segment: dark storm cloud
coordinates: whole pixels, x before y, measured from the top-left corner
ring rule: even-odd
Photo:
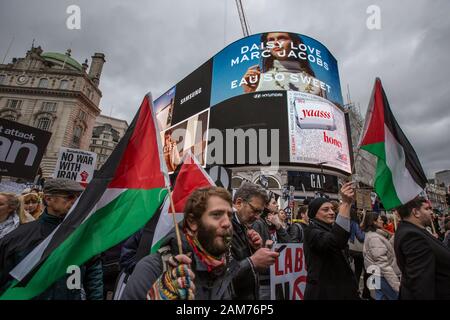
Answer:
[[[393,111],[398,121],[416,150],[428,176],[439,170],[450,168],[449,136],[450,120],[448,97],[449,82],[448,77],[450,69],[447,62],[450,48],[450,21],[447,17],[450,7],[449,1],[360,1],[356,0],[338,1],[311,1],[281,0],[277,1],[243,0],[251,31],[255,33],[273,30],[293,31],[314,37],[328,47],[339,63],[343,97],[347,95],[347,83],[350,87],[352,101],[360,105],[364,115],[376,76],[381,77]],[[96,52],[105,52],[106,60],[100,86],[103,92],[102,106],[105,114],[121,117],[131,120],[144,94],[151,91],[156,98],[228,44],[242,36],[234,1],[213,0],[165,1],[46,1],[3,0],[0,4],[0,58],[4,55],[12,36],[16,37],[7,60],[17,56],[23,56],[33,39],[47,51],[64,51],[71,46],[73,58],[81,62]],[[68,30],[65,26],[67,16],[66,9],[71,3],[81,6],[82,20],[81,30]],[[381,30],[369,31],[366,26],[367,15],[366,10],[369,5],[378,5],[381,10]]]

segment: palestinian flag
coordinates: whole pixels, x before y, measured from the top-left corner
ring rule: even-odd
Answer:
[[[365,124],[359,145],[361,149],[368,151],[378,158],[376,170],[374,187],[385,208],[389,210],[406,203],[416,197],[425,187],[427,180],[415,151],[403,132],[395,119],[389,106],[388,100],[382,87],[381,80],[377,77],[367,113]]]
[[[66,274],[67,267],[73,265],[80,266],[94,256],[108,249],[126,239],[144,226],[152,217],[166,197],[169,183],[166,166],[160,153],[161,147],[160,138],[156,128],[151,102],[151,95],[146,95],[138,112],[124,136],[100,171],[89,184],[59,227],[21,262],[10,274],[17,280],[1,297],[1,299],[30,299],[37,296]]]
[[[176,171],[177,174],[174,185],[172,195],[175,213],[170,209],[169,200],[167,199],[162,211],[154,232],[151,249],[151,253],[156,252],[160,247],[160,245],[165,236],[171,231],[174,226],[172,214],[175,214],[176,220],[179,223],[183,218],[183,213],[185,204],[191,193],[197,189],[211,186],[215,186],[215,184],[199,163],[197,159],[189,151],[183,158],[182,163]]]

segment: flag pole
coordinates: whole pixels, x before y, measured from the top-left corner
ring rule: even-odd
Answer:
[[[168,188],[168,191],[171,209],[172,213],[173,221],[175,229],[178,247],[179,254],[183,254],[181,238],[179,227],[175,217],[176,212],[175,211],[172,195],[172,192],[170,188]]]
[[[398,224],[397,219],[397,217],[395,213],[393,213],[394,228],[396,232],[397,230],[397,226],[398,228],[397,222]]]

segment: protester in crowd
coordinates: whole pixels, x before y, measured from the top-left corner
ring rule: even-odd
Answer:
[[[317,80],[308,60],[302,59],[297,56],[293,57],[291,53],[297,53],[300,51],[291,48],[297,48],[304,44],[299,36],[293,33],[279,32],[263,33],[260,40],[267,47],[264,48],[265,56],[262,60],[261,66],[257,65],[251,66],[246,72],[243,77],[246,83],[243,87],[245,93],[269,90],[286,90],[299,91],[321,96],[326,98],[326,92],[319,87],[312,85]],[[272,46],[267,45],[272,42]]]
[[[17,228],[21,223],[27,222],[23,212],[23,206],[19,197],[12,193],[0,192],[0,239]]]
[[[304,297],[305,300],[348,299],[359,299],[358,290],[354,275],[347,258],[343,253],[346,248],[350,233],[350,211],[355,194],[354,187],[352,181],[344,184],[340,191],[342,200],[337,218],[332,208],[332,205],[328,199],[324,198],[317,198],[311,201],[308,207],[308,215],[311,221],[305,231],[304,251],[308,273]]]
[[[44,187],[44,198],[46,206],[40,218],[37,220],[20,226],[15,230],[0,240],[0,291],[6,289],[13,279],[8,273],[51,233],[62,221],[80,194],[83,190],[79,183],[71,180],[58,178],[59,179],[48,179]],[[103,298],[102,268],[100,259],[96,257],[90,260],[80,267],[82,289],[68,289],[67,282],[69,275],[63,277],[34,299],[41,300],[79,300],[85,297],[89,300],[95,300]]]
[[[359,288],[360,279],[362,274],[364,274],[364,287],[363,291],[362,296],[367,299],[370,294],[366,287],[365,281],[367,277],[366,275],[366,271],[364,267],[363,247],[365,236],[365,234],[360,227],[361,223],[361,219],[356,208],[357,207],[352,206],[350,214],[350,235],[348,243],[349,247],[349,256],[353,259],[354,265],[354,270],[355,278]]]
[[[280,221],[281,225],[284,230],[287,230],[289,226],[286,211],[284,209],[280,209],[278,213],[278,217]]]
[[[392,222],[390,220],[386,215],[380,215],[380,219],[381,219],[383,224],[382,227],[386,232],[390,233],[391,236],[393,234],[395,230],[394,231],[394,226]]]
[[[432,221],[431,217],[432,209],[428,201],[424,198],[420,197],[416,198],[401,206],[397,209],[402,219],[395,234],[394,247],[398,265],[402,274],[399,298],[402,300],[414,300],[418,299],[423,300],[432,299],[450,299],[450,252],[446,246],[432,235],[426,231],[426,227],[431,225]]]
[[[233,280],[234,293],[233,299],[244,300],[259,300],[259,271],[263,270],[271,266],[280,254],[263,245],[262,238],[256,231],[251,228],[252,225],[264,211],[265,205],[268,201],[266,191],[258,185],[246,182],[235,192],[233,204],[235,210],[232,221],[233,227],[233,238],[231,250],[234,259],[240,262],[240,270]]]
[[[301,205],[298,210],[297,215],[297,219],[294,219],[293,222],[289,228],[288,231],[291,241],[291,242],[296,243],[303,243],[304,237],[304,230],[309,223],[309,218],[307,214],[308,209],[307,205]]]
[[[233,230],[231,222],[232,214],[232,203],[231,196],[225,189],[217,187],[210,187],[195,190],[189,197],[185,205],[181,236],[183,254],[179,254],[175,229],[165,239],[157,253],[149,255],[138,262],[127,283],[122,299],[127,300],[182,300],[186,299],[207,300],[216,300],[231,299],[232,295],[231,281],[233,276],[239,268],[239,263],[231,259],[230,248]]]
[[[441,230],[439,223],[439,221],[440,211],[436,209],[433,209],[432,216],[432,224],[431,229],[436,238],[443,242],[444,238],[444,234],[443,230]]]
[[[18,197],[13,194],[2,192],[0,194],[0,238],[4,237],[4,236],[18,227],[20,222],[19,215],[16,211],[20,204]]]
[[[34,220],[38,219],[41,215],[44,209],[43,206],[41,199],[39,197],[38,193],[31,192],[26,194],[22,195],[22,198],[24,206],[24,210],[33,217]]]
[[[289,242],[290,238],[285,228],[283,228],[282,224],[279,217],[279,207],[277,202],[274,196],[272,196],[266,205],[260,217],[253,223],[252,228],[261,236],[263,244],[265,244],[267,240],[272,240],[274,244],[278,242],[284,243]]]
[[[252,228],[262,237],[262,243],[266,244],[270,247],[276,243],[286,243],[290,242],[290,238],[285,228],[284,229],[278,216],[278,205],[275,197],[273,195],[266,204],[264,210],[259,219],[258,219],[253,223]],[[268,266],[267,268],[260,270],[259,275],[260,275],[259,282],[260,287],[259,294],[260,300],[270,300],[270,270]]]
[[[376,271],[374,276],[378,278],[375,282],[379,283],[380,287],[375,289],[375,300],[397,300],[399,290],[401,273],[396,264],[394,248],[390,242],[391,234],[383,229],[383,221],[378,213],[372,212],[367,212],[363,223],[363,227],[365,234],[364,249],[363,247],[364,262],[366,269],[376,267]]]

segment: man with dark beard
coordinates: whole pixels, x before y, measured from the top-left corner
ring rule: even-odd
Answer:
[[[234,260],[230,260],[230,247],[232,236],[232,203],[231,196],[225,189],[217,187],[209,187],[194,191],[187,200],[184,211],[184,221],[179,225],[182,229],[181,236],[183,254],[178,254],[178,248],[175,229],[166,237],[157,253],[143,258],[136,266],[128,281],[122,297],[123,300],[181,300],[185,299],[216,300],[231,299],[231,282],[234,275],[239,270],[239,264]]]

